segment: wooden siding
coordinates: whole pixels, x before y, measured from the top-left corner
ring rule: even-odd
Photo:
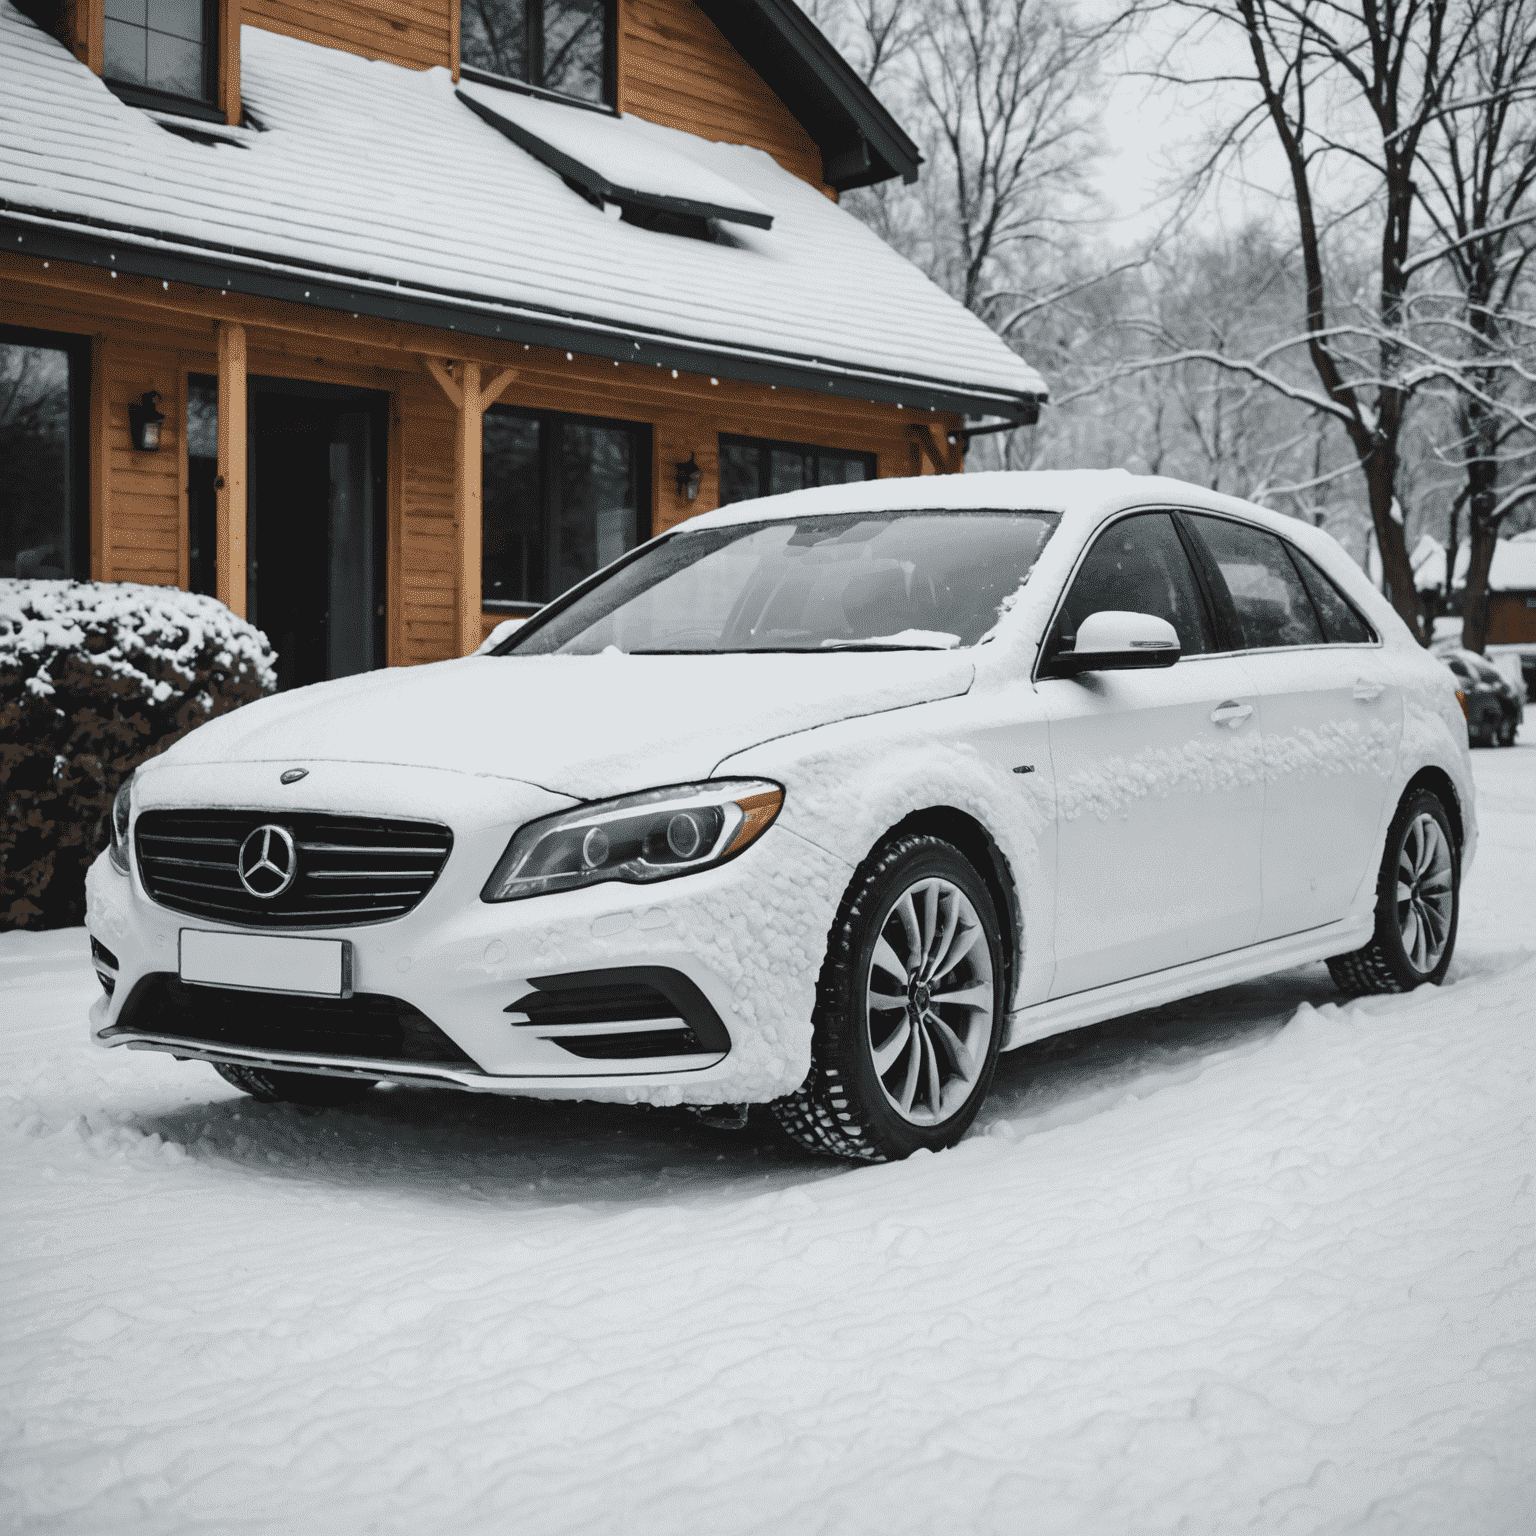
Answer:
[[[718,438],[723,432],[875,452],[880,476],[929,472],[913,441],[913,426],[931,427],[938,438],[960,423],[955,417],[687,374],[463,337],[433,330],[148,280],[0,253],[0,307],[15,324],[93,336],[100,366],[94,383],[92,544],[96,579],[178,584],[188,579],[184,420],[186,375],[217,369],[216,323],[221,319],[246,325],[250,373],[386,390],[390,396],[387,659],[393,664],[422,663],[452,655],[455,617],[454,411],[420,359],[472,358],[489,368],[520,370],[500,399],[527,408],[594,414],[646,424],[652,433],[652,531],[659,532],[718,504]],[[149,389],[159,390],[167,419],[159,453],[136,453],[128,444],[127,405]],[[674,465],[692,454],[704,471],[699,497],[690,503],[676,493]]]
[[[1536,644],[1536,592],[1511,592],[1489,594],[1489,615],[1488,644]]]
[[[833,197],[837,194],[824,185],[820,150],[789,109],[691,0],[619,0],[618,103],[620,110],[715,141],[755,146],[771,154],[780,165]]]
[[[243,0],[243,19],[246,24],[324,46],[417,69],[457,65],[457,0]]]

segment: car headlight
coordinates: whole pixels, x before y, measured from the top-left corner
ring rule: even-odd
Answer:
[[[783,788],[763,780],[719,780],[673,786],[586,805],[526,824],[516,832],[481,893],[485,902],[503,902],[608,881],[647,883],[673,878],[720,864],[741,853],[771,825],[783,804]]]
[[[128,855],[128,842],[131,806],[132,772],[120,785],[114,799],[110,817],[110,861],[120,873],[127,874],[129,870]]]

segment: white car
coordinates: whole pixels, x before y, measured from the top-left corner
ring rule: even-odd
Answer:
[[[105,993],[91,1011],[93,1040],[206,1061],[257,1098],[338,1103],[384,1082],[529,1096],[715,1106],[770,1103],[784,1128],[813,1149],[876,1161],[953,1144],[975,1116],[1002,1049],[1306,961],[1326,960],[1345,993],[1401,990],[1443,978],[1455,943],[1460,880],[1477,836],[1466,728],[1452,680],[1331,538],[1304,523],[1187,484],[1112,471],[912,478],[807,490],[705,514],[627,554],[473,657],[302,688],[211,721],[138,770],[115,806],[112,847],[90,870],[88,927]]]

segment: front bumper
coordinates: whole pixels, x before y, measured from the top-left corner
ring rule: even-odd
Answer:
[[[352,814],[402,815],[441,820],[454,830],[454,848],[435,885],[409,914],[383,923],[303,929],[306,935],[350,940],[355,993],[399,1000],[427,1017],[473,1066],[360,1057],[286,1047],[278,1050],[159,1034],[140,1008],[121,1031],[125,1006],[144,977],[175,975],[180,929],[261,931],[179,913],[150,899],[136,869],[122,876],[104,854],[89,871],[87,927],[117,961],[114,990],[91,1009],[91,1037],[99,1045],[168,1051],[178,1056],[526,1096],[675,1104],[767,1101],[796,1089],[808,1070],[814,990],[833,916],[851,869],[782,825],[773,828],[739,858],[720,868],[649,886],[607,884],[504,904],[482,903],[478,894],[517,825],[572,803],[535,786],[421,769],[317,763],[304,783],[303,809]],[[728,1050],[629,1061],[581,1059],[507,1010],[544,978],[633,967],[664,968],[687,979],[726,1028]],[[207,769],[166,767],[142,774],[134,812],[160,807],[260,808],[278,818],[298,802],[274,791],[278,765],[264,763]]]

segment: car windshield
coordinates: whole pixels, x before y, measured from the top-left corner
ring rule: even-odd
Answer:
[[[631,654],[692,654],[951,648],[974,645],[988,632],[1026,580],[1060,516],[1046,511],[924,511],[854,513],[746,523],[678,532],[643,548],[595,584],[529,621],[496,654],[593,654],[612,649]]]

